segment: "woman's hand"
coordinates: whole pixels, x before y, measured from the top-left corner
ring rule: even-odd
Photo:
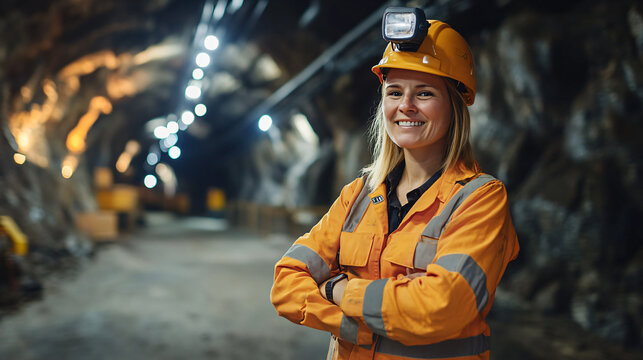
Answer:
[[[411,272],[411,269],[406,268],[407,275],[404,277],[406,277],[412,280],[418,277],[426,276],[426,272],[425,271],[417,272]]]
[[[319,290],[322,296],[326,299],[338,305],[340,304],[342,299],[345,288],[348,282],[348,278],[344,278],[337,282],[335,284],[333,288],[332,299],[327,299],[325,289],[326,284],[330,279],[324,282],[319,285]]]

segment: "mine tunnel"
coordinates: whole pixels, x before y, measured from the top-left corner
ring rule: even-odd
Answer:
[[[520,250],[497,286],[488,315],[490,351],[475,359],[642,359],[643,351],[643,238],[635,226],[643,217],[643,146],[643,4],[634,0],[525,1],[517,0],[476,1],[202,0],[22,0],[2,0],[0,10],[0,359],[325,359],[335,339],[329,332],[291,323],[270,303],[276,265],[291,253],[296,240],[313,229],[342,192],[373,162],[374,145],[367,135],[384,89],[370,68],[380,63],[388,42],[382,38],[383,14],[388,7],[419,8],[427,17],[449,23],[470,45],[477,84],[474,104],[470,106],[470,141],[481,170],[503,182]],[[369,208],[384,200],[374,198]]]

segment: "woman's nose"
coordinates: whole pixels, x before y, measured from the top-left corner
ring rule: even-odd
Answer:
[[[414,103],[412,96],[403,96],[399,105],[399,110],[404,113],[417,111],[417,109]]]

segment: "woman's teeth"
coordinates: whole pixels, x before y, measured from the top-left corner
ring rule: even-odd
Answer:
[[[403,126],[420,126],[424,124],[424,122],[416,121],[400,121],[399,120],[398,125]]]

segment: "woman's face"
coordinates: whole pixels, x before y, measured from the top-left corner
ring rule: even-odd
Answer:
[[[443,155],[445,148],[446,139],[452,116],[452,109],[444,78],[436,75],[409,70],[397,69],[390,69],[384,83],[383,109],[385,120],[386,131],[393,142],[402,148],[412,150],[421,149]]]

